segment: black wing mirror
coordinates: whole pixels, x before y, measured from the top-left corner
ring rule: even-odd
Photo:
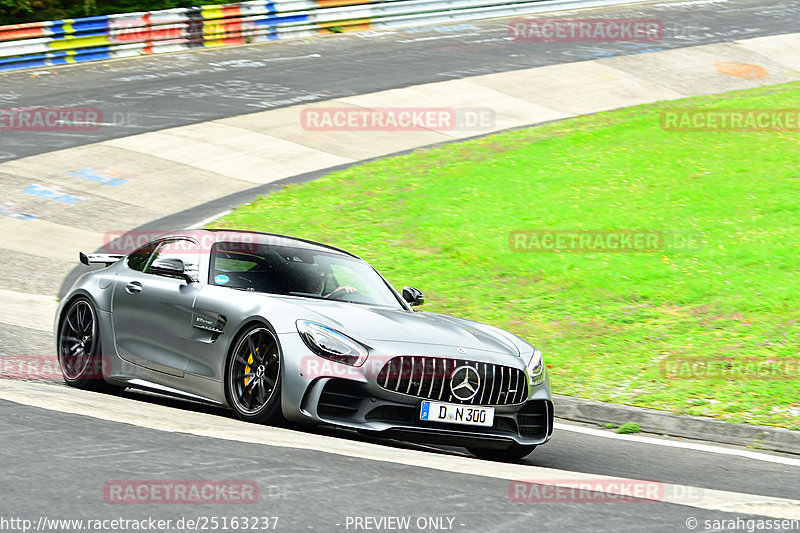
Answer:
[[[165,258],[161,259],[155,259],[150,267],[150,272],[157,275],[182,278],[188,283],[193,283],[194,281],[190,275],[186,272],[184,263],[181,259],[173,258]]]
[[[409,303],[412,307],[422,305],[425,301],[423,293],[417,289],[413,287],[404,287],[402,291],[402,295],[403,299]]]

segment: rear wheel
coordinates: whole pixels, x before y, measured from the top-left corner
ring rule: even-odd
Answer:
[[[105,361],[101,355],[100,332],[97,313],[93,304],[86,297],[79,297],[70,303],[63,315],[58,337],[58,359],[65,382],[70,386],[86,389],[103,389],[107,387],[103,378],[104,372],[111,370],[104,367]]]
[[[225,391],[228,402],[240,419],[258,423],[274,423],[281,420],[280,390],[281,386],[281,368],[280,351],[276,336],[264,325],[256,325],[247,329],[239,336],[229,357],[226,374]]]
[[[534,451],[537,445],[527,445],[513,444],[507,448],[503,449],[473,448],[468,446],[467,450],[476,457],[482,459],[498,461],[516,461],[521,459]]]

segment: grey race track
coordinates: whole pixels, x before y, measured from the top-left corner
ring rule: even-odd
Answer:
[[[707,44],[797,31],[796,21],[800,19],[800,0],[695,0],[688,2],[662,2],[562,13],[558,16],[639,18],[660,19],[664,26],[664,40],[652,43],[541,43],[509,40],[508,19],[501,19],[398,30],[393,32],[368,32],[147,57],[65,67],[0,73],[0,107],[89,107],[101,109],[105,126],[94,132],[0,132],[0,162],[26,156],[129,135],[297,104],[458,78],[563,63]]]
[[[0,401],[0,465],[4,474],[4,497],[0,507],[1,516],[25,517],[35,522],[42,516],[59,519],[159,518],[176,520],[201,516],[279,516],[280,531],[348,531],[347,518],[392,516],[453,518],[452,531],[599,531],[688,531],[685,520],[755,519],[750,515],[707,511],[684,506],[644,501],[624,503],[519,503],[509,497],[509,481],[320,453],[313,451],[271,447],[147,429],[68,414],[53,415],[51,411]],[[693,483],[702,488],[747,490],[762,495],[796,496],[796,470],[740,459],[719,460],[704,453],[679,451],[654,453],[651,447],[631,443],[610,448],[602,439],[584,439],[560,431],[552,442],[526,459],[528,464],[613,475]],[[192,505],[122,505],[106,501],[104,484],[122,480],[248,480],[257,482],[259,494],[257,503],[233,506],[222,504]],[[174,407],[221,414],[215,409],[128,392],[129,401],[157,401]],[[434,529],[410,527],[409,531]]]

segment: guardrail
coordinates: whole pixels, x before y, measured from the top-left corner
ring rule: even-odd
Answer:
[[[177,51],[196,48],[243,44],[328,33],[417,26],[447,22],[472,20],[549,11],[631,3],[643,0],[294,0],[257,0],[239,3],[101,16],[0,26],[0,71],[49,66]]]

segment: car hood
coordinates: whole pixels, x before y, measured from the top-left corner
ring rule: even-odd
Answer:
[[[391,309],[350,303],[319,300],[308,300],[298,298],[293,303],[305,311],[297,317],[322,323],[369,345],[371,340],[398,343],[423,344],[452,347],[454,355],[457,348],[494,352],[519,356],[519,351],[513,342],[507,337],[494,331],[492,327],[462,319],[433,313]]]

